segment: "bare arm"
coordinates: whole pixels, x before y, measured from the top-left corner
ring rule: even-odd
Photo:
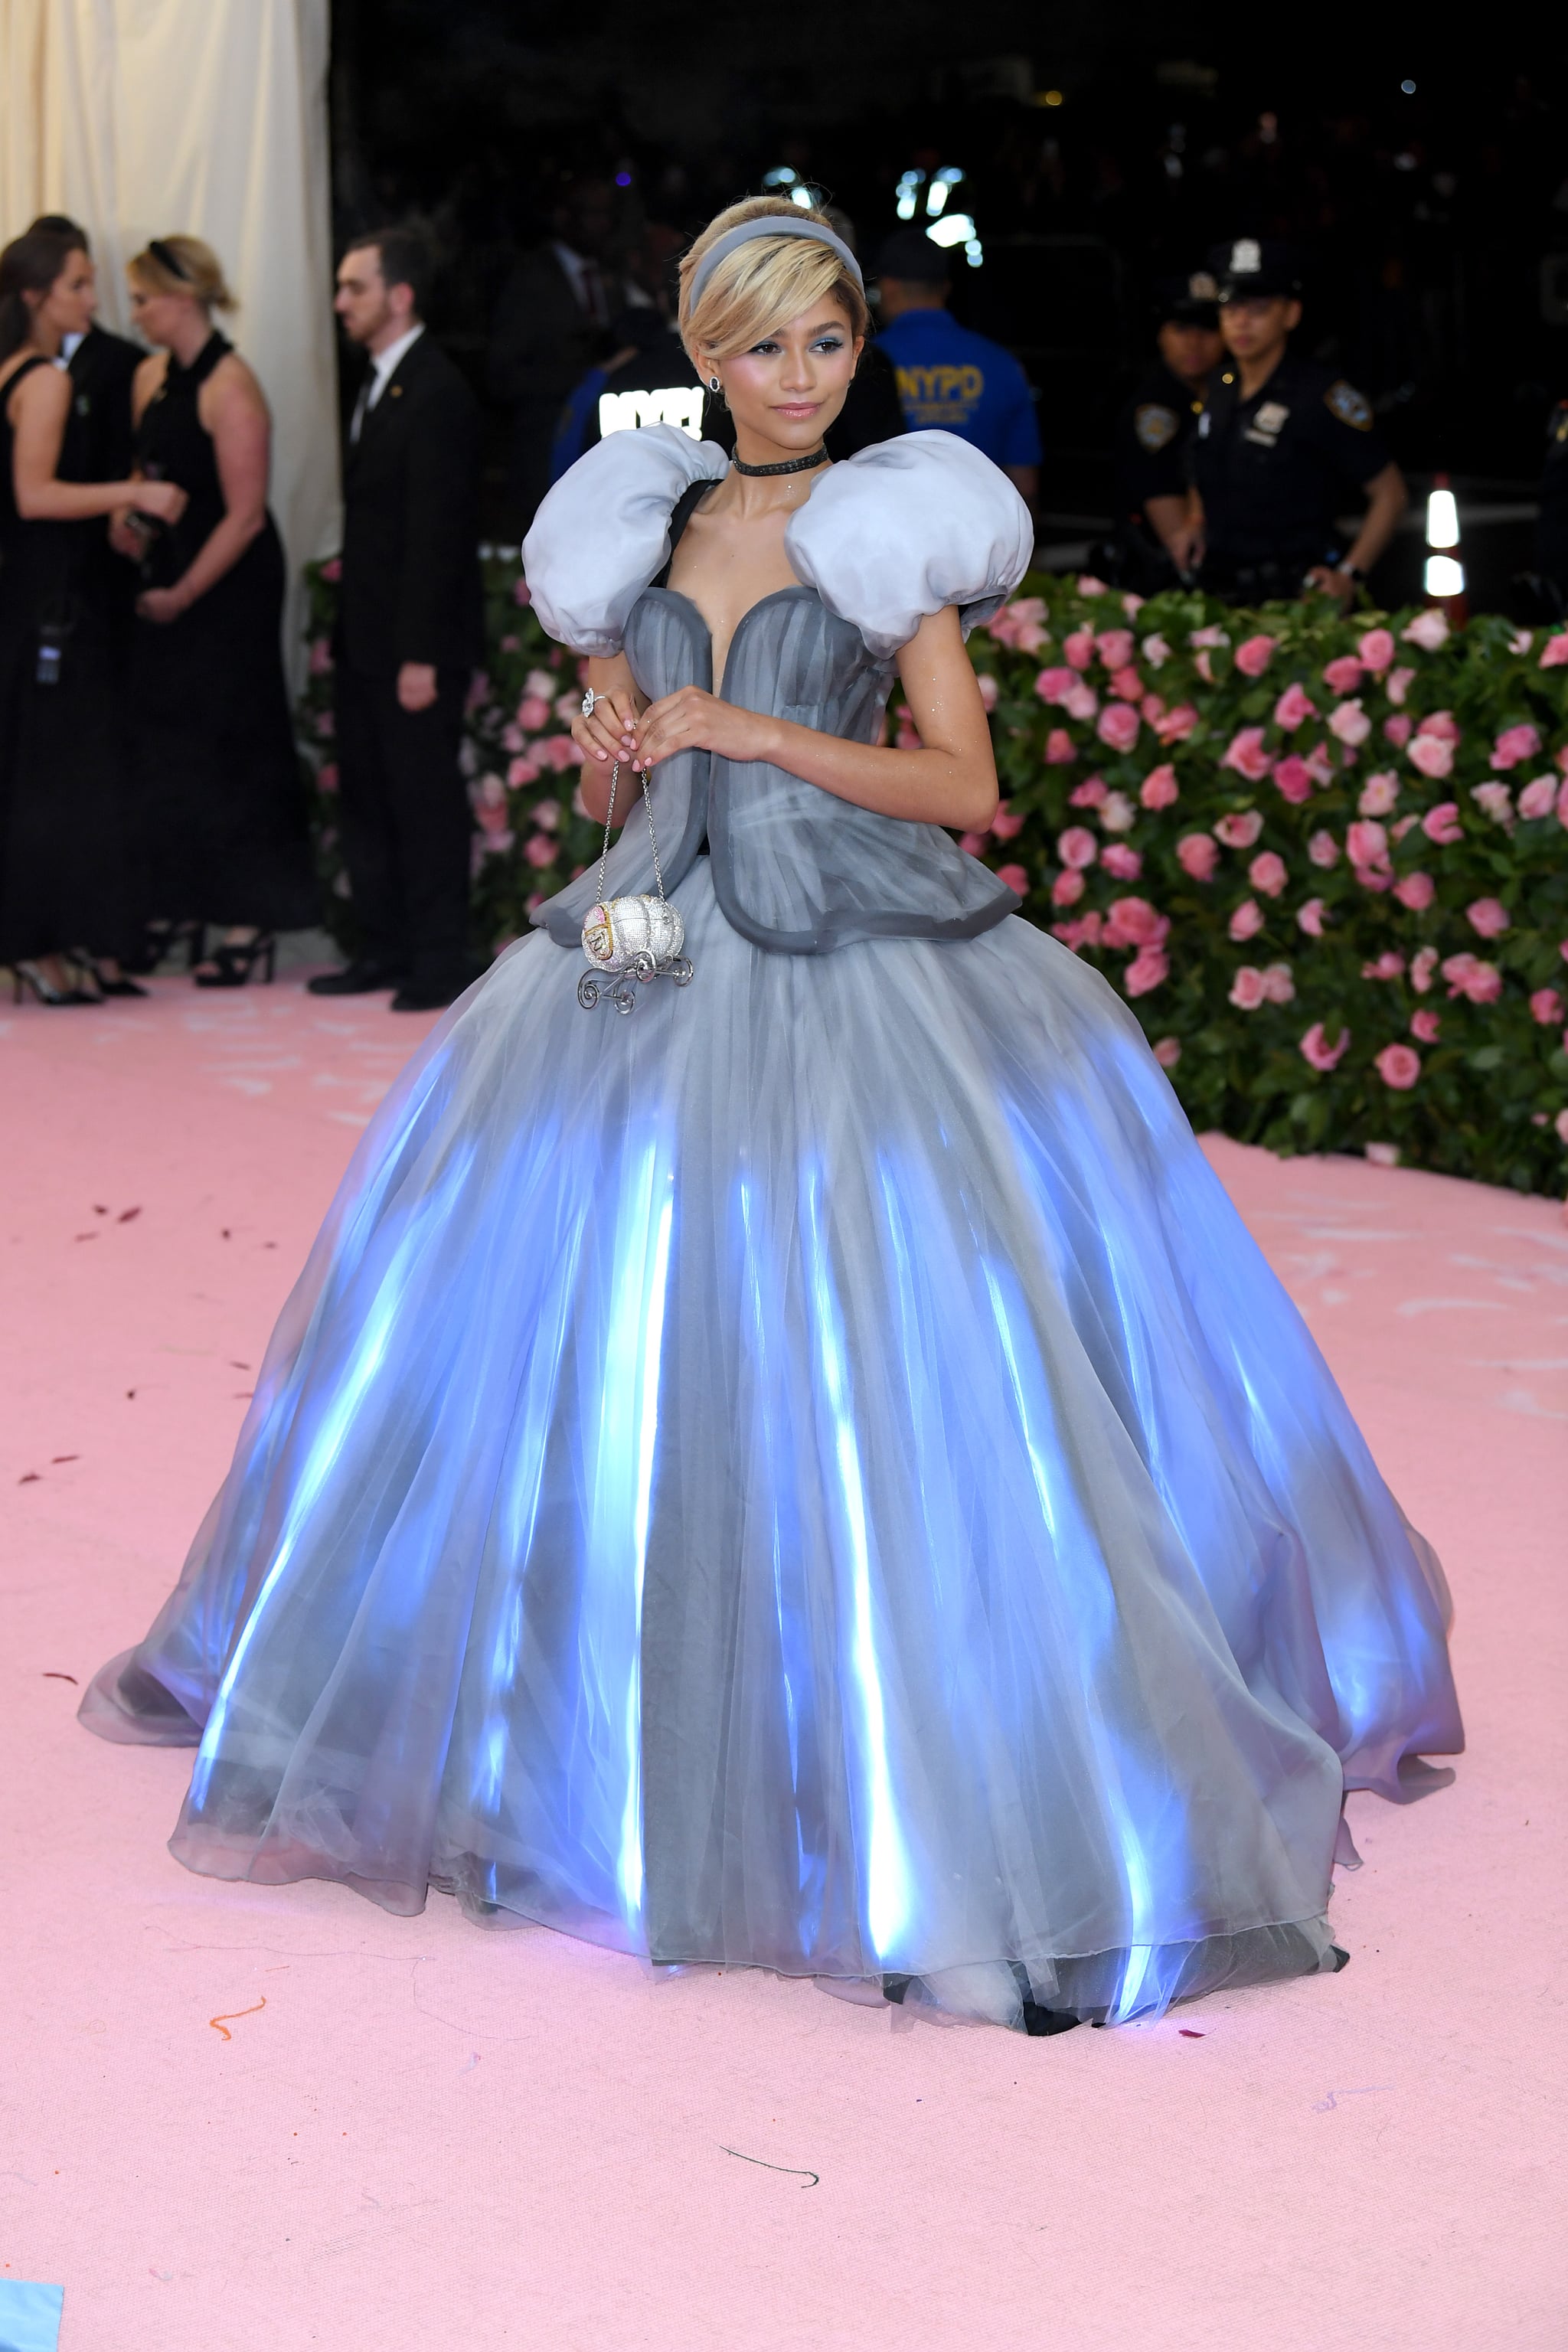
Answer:
[[[152,592],[139,601],[138,608],[148,619],[167,620],[184,611],[229,571],[266,525],[270,423],[264,399],[249,371],[225,362],[204,389],[211,397],[203,421],[213,438],[216,467],[225,499],[225,512],[182,576],[168,589]],[[137,502],[145,505],[145,490],[140,490]]]
[[[587,755],[581,782],[584,806],[595,822],[604,823],[608,808],[611,766],[616,760],[628,763],[635,753],[635,723],[648,705],[636,685],[624,653],[609,658],[593,657],[585,665],[585,683],[597,698],[592,716],[574,718],[570,732]],[[636,796],[617,793],[623,822]]]
[[[986,717],[955,608],[948,607],[925,619],[898,656],[899,672],[922,748],[912,751],[856,742],[795,723],[745,710],[690,687],[652,704],[635,725],[634,765],[651,765],[682,749],[705,748],[734,761],[766,761],[854,803],[898,818],[977,831],[988,824],[997,805],[997,783]]]
[[[52,368],[33,370],[11,395],[10,413],[14,429],[13,473],[16,509],[23,520],[79,520],[107,515],[126,504],[135,492],[130,481],[79,483],[58,480],[56,475],[72,395],[70,381],[62,370]],[[167,520],[176,520],[185,502],[184,494],[171,485],[163,485],[159,507]]]
[[[1407,486],[1398,467],[1391,461],[1365,486],[1368,506],[1363,523],[1343,562],[1364,576],[1384,552],[1408,502]],[[1307,575],[1313,583],[1348,604],[1354,592],[1355,583],[1344,567],[1315,566]]]
[[[1203,518],[1195,493],[1161,495],[1144,499],[1142,511],[1180,572],[1191,571],[1194,555],[1201,546]]]

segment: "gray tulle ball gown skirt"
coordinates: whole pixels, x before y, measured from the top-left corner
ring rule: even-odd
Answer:
[[[104,1737],[197,1747],[174,1854],[219,1879],[334,1878],[404,1915],[441,1888],[489,1925],[542,1922],[662,1963],[751,1963],[1017,2025],[1047,2012],[1121,2021],[1215,1987],[1333,1968],[1325,1906],[1344,1789],[1408,1795],[1460,1741],[1439,1568],[1393,1501],[1315,1346],[1206,1163],[1131,1014],[1094,971],[1017,918],[967,941],[868,940],[818,958],[765,952],[725,922],[703,857],[680,887],[694,984],[649,986],[631,1020],[578,1007],[580,959],[539,932],[520,943],[443,1021],[367,1131],[273,1339],[229,1475],[148,1638],[97,1676],[82,1715]]]

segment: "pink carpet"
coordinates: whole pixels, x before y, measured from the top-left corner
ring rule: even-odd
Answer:
[[[192,1878],[165,1853],[189,1759],[99,1744],[73,1721],[81,1682],[144,1629],[222,1473],[268,1331],[363,1119],[425,1026],[370,1001],[322,1005],[292,983],[215,1001],[170,980],[145,1004],[0,1020],[5,1368],[0,1473],[5,1920],[1,2276],[65,2283],[62,2352],[437,2352],[502,2345],[559,2352],[1105,2352],[1301,2347],[1315,2352],[1543,2352],[1568,2343],[1562,2245],[1564,1689],[1563,1593],[1568,1495],[1568,1230],[1555,1203],[1346,1160],[1282,1163],[1221,1140],[1213,1158],[1321,1339],[1396,1492],[1447,1559],[1458,1598],[1457,1661],[1472,1745],[1455,1788],[1407,1811],[1352,1800],[1364,1869],[1341,1881],[1333,1916],[1353,1963],[1341,1977],[1213,1999],[1153,2025],[1034,2042],[984,2029],[941,2031],[744,1973],[653,1984],[634,1963],[541,1931],[487,1937],[442,1898],[405,1922],[325,1885],[254,1891]]]

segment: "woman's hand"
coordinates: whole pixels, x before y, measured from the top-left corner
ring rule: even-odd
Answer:
[[[588,757],[601,764],[629,759],[633,748],[637,713],[636,689],[628,684],[596,692],[592,715],[574,717],[569,729],[573,739]]]
[[[138,618],[159,625],[166,625],[177,619],[187,609],[189,600],[183,596],[178,586],[147,591],[137,598],[134,609]]]
[[[778,743],[778,722],[771,718],[739,708],[696,687],[685,687],[650,705],[636,727],[631,762],[635,769],[647,770],[679,751],[701,748],[736,761],[763,761],[772,758]]]
[[[168,525],[174,525],[179,521],[188,502],[186,492],[173,481],[143,480],[137,478],[135,506],[137,510]]]
[[[148,533],[137,524],[132,511],[121,509],[110,519],[108,534],[110,546],[119,555],[138,563],[147,551]]]

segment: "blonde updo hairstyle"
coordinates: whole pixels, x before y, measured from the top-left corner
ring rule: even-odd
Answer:
[[[232,311],[239,306],[228,287],[219,257],[205,241],[188,235],[177,234],[152,240],[128,265],[130,274],[144,293],[193,298],[209,310]]]
[[[816,238],[786,234],[757,237],[736,247],[717,264],[694,304],[691,287],[706,253],[728,232],[756,219],[775,216],[783,222],[811,222],[831,230],[835,224],[818,208],[807,210],[776,196],[742,199],[717,215],[699,236],[680,262],[679,327],[686,352],[700,367],[700,352],[720,359],[747,350],[788,320],[831,299],[846,311],[854,338],[865,336],[870,321],[864,293],[837,251]]]

